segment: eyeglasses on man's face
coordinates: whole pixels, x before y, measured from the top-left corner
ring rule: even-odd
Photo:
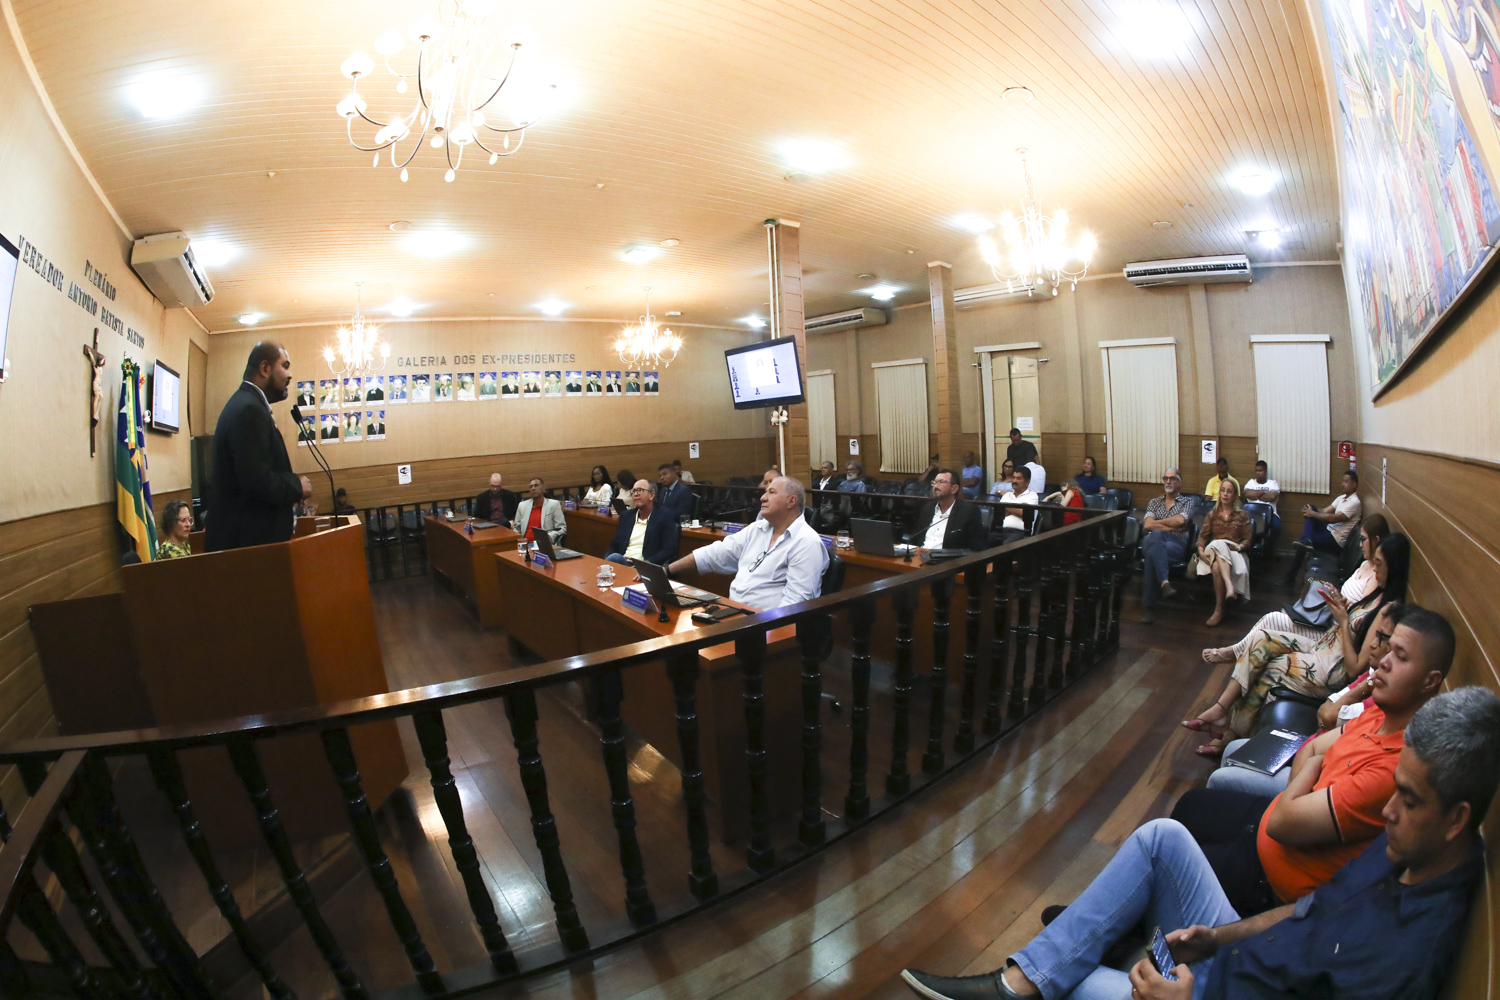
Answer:
[[[1176,482],[1180,481],[1180,477],[1173,475],[1163,476],[1163,482]]]
[[[635,487],[637,488],[632,488],[630,492],[633,494],[645,494],[651,492],[645,488]]]

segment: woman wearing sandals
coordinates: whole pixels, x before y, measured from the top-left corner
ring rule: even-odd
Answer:
[[[1216,506],[1205,518],[1198,534],[1195,575],[1212,575],[1216,601],[1215,610],[1206,622],[1207,627],[1217,626],[1222,620],[1226,599],[1230,597],[1249,599],[1249,568],[1243,550],[1250,544],[1252,531],[1248,515],[1238,506],[1238,485],[1227,477],[1220,483]]]
[[[1395,533],[1384,540],[1374,556],[1377,589],[1354,605],[1347,604],[1340,593],[1330,586],[1322,590],[1336,625],[1313,640],[1293,631],[1253,629],[1245,651],[1237,656],[1231,680],[1217,701],[1197,717],[1181,722],[1186,729],[1216,733],[1217,739],[1196,749],[1199,755],[1216,759],[1230,740],[1252,736],[1258,715],[1272,690],[1280,686],[1317,699],[1347,685],[1349,678],[1358,675],[1363,654],[1373,653],[1372,626],[1384,604],[1405,600],[1410,547],[1406,536]]]

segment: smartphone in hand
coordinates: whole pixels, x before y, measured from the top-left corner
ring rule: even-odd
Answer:
[[[1151,947],[1151,952],[1154,963],[1160,974],[1169,981],[1178,981],[1175,971],[1176,963],[1172,956],[1163,932],[1159,925],[1154,929]]]

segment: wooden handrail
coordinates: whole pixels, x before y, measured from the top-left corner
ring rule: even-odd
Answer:
[[[72,790],[87,755],[87,750],[74,750],[64,753],[48,772],[45,781],[27,803],[0,852],[0,917],[0,939],[8,926],[19,898],[22,879],[28,876],[41,850],[44,838]]]

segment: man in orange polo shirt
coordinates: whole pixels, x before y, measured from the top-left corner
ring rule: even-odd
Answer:
[[[1453,659],[1455,641],[1452,627],[1442,615],[1410,604],[1390,637],[1391,649],[1372,673],[1374,708],[1303,745],[1294,758],[1288,787],[1274,799],[1226,789],[1195,789],[1182,796],[1172,814],[1197,840],[1235,910],[1246,917],[1298,899],[1325,883],[1384,829],[1382,810],[1394,791],[1396,769],[1408,720],[1439,691]]]

